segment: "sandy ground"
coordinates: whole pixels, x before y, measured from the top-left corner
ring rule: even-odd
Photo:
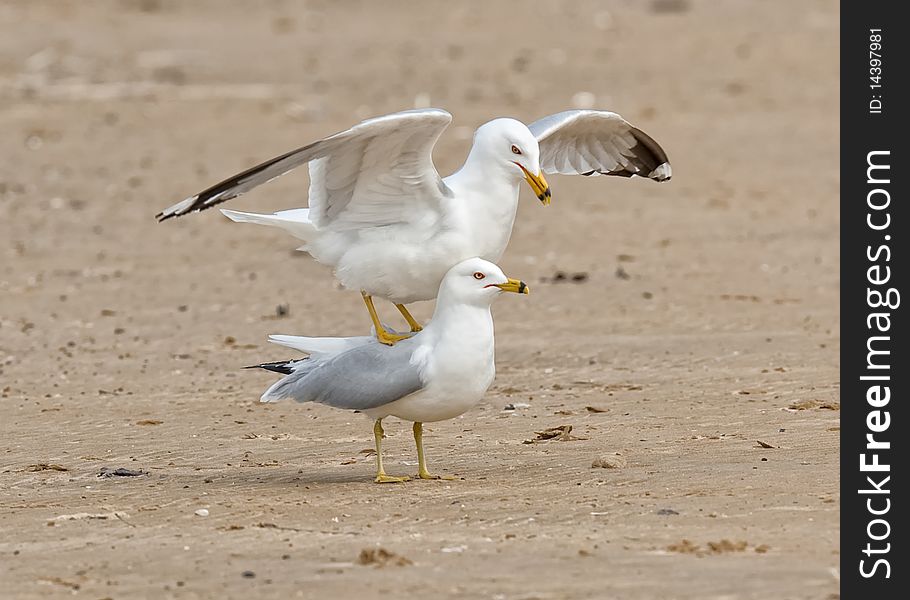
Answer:
[[[0,521],[0,596],[7,598],[486,598],[497,600],[584,598],[834,598],[838,587],[838,19],[836,3],[648,1],[505,3],[231,2],[0,1]],[[369,326],[359,295],[337,289],[328,270],[301,254],[282,232],[233,224],[214,211],[158,225],[152,217],[160,209],[243,168],[371,116],[427,103],[449,109],[456,119],[434,154],[444,175],[461,164],[474,127],[499,114],[530,120],[589,99],[630,119],[664,144],[674,166],[673,182],[553,177],[554,205],[544,209],[526,189],[504,270],[531,283],[532,296],[502,298],[496,307],[498,377],[483,403],[460,418],[427,427],[430,466],[459,480],[373,485],[372,430],[365,418],[319,406],[257,403],[272,374],[240,370],[246,364],[295,356],[264,341],[268,333],[362,335]],[[305,205],[306,174],[301,171],[230,203],[234,208],[275,209]],[[389,419],[386,446],[389,473],[417,471],[409,424]],[[539,430],[570,424],[576,440],[527,443]],[[141,477],[97,477],[103,468],[144,470]],[[557,272],[587,274],[583,282],[553,280]],[[600,458],[615,468],[591,467]]]

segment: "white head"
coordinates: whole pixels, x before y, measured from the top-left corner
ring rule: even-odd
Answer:
[[[549,204],[551,196],[549,186],[541,171],[539,146],[537,140],[528,127],[519,121],[509,118],[499,118],[488,122],[477,129],[471,154],[475,154],[488,165],[495,165],[518,181],[525,179],[539,199],[545,204]]]
[[[511,292],[523,294],[529,293],[529,288],[523,281],[507,278],[499,267],[492,263],[479,258],[473,258],[462,261],[451,268],[444,277],[440,286],[438,297],[438,303],[449,303],[468,304],[478,306],[489,306],[502,292]]]

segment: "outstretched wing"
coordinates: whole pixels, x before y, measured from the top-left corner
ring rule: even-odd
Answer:
[[[550,115],[532,123],[529,128],[539,142],[541,169],[548,174],[611,175],[629,177],[636,175],[660,182],[671,179],[671,168],[666,154],[659,144],[644,132],[633,126],[616,113],[593,110],[571,110]]]
[[[267,161],[229,178],[164,210],[156,216],[159,221],[207,209],[244,193],[306,163],[310,163],[309,219],[318,228],[333,225],[338,229],[378,226],[424,218],[427,214],[419,208],[436,210],[441,199],[450,193],[433,166],[431,153],[436,141],[452,119],[450,113],[437,109],[405,111],[367,120],[349,129]]]

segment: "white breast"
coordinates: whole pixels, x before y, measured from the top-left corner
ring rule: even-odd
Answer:
[[[495,263],[501,258],[509,242],[516,217],[519,195],[519,187],[513,182],[505,180],[496,185],[491,182],[483,191],[468,187],[462,191],[462,205],[464,209],[464,219],[471,236],[472,252],[471,257],[476,256]]]
[[[438,335],[426,336],[433,341],[426,351],[426,363],[421,376],[427,384],[422,390],[396,401],[368,413],[373,418],[390,415],[409,421],[430,422],[450,419],[464,413],[478,403],[494,380],[495,370],[492,318],[489,309],[483,310],[472,308],[464,311],[451,321],[457,322],[457,327],[447,328],[443,318],[438,314],[423,333],[431,332]],[[429,329],[435,326],[437,331]]]

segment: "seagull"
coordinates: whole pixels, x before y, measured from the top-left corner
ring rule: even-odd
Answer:
[[[391,415],[412,422],[418,457],[418,479],[441,479],[427,470],[422,440],[422,423],[451,419],[462,414],[479,402],[495,377],[493,320],[491,314],[491,303],[504,292],[528,294],[529,288],[524,282],[506,277],[498,266],[478,257],[460,262],[447,271],[439,287],[437,301],[432,319],[423,330],[391,346],[385,345],[373,336],[339,338],[272,335],[270,341],[308,353],[308,358],[264,363],[247,368],[260,368],[286,375],[261,396],[261,402],[273,402],[287,398],[361,412],[373,419],[376,454],[376,483],[405,482],[409,477],[387,475],[383,467],[381,445],[383,434],[382,419]]]
[[[344,289],[360,290],[380,342],[390,345],[408,336],[385,330],[374,307],[373,296],[385,298],[394,303],[414,333],[422,329],[404,305],[434,298],[443,275],[456,263],[474,256],[498,263],[509,241],[517,209],[521,181],[525,179],[544,206],[550,204],[551,191],[543,173],[646,177],[659,182],[671,179],[671,168],[666,154],[657,142],[614,112],[595,110],[571,110],[544,117],[528,126],[512,118],[498,118],[478,127],[468,158],[458,171],[443,179],[437,172],[430,156],[437,140],[453,118],[440,108],[406,111],[370,119],[351,128],[272,159],[229,178],[162,211],[156,216],[159,222],[221,204],[304,164],[309,164],[309,207],[264,214],[221,210],[231,220],[280,227],[305,242],[302,248],[319,262],[331,266]]]

